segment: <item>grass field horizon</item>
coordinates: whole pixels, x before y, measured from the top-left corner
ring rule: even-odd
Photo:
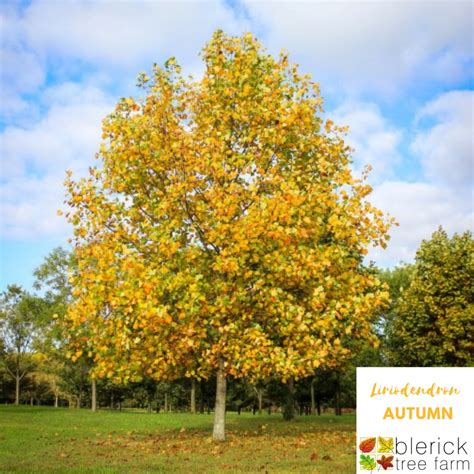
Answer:
[[[319,416],[301,416],[290,422],[284,421],[280,414],[260,415],[227,413],[227,440],[223,443],[215,443],[211,438],[213,414],[165,413],[150,413],[104,410],[94,413],[86,409],[77,409],[4,405],[0,407],[0,472],[37,473],[41,472],[102,473],[142,472],[185,473],[252,472],[283,473],[352,473],[354,469],[355,414],[347,414],[338,417],[326,414]]]

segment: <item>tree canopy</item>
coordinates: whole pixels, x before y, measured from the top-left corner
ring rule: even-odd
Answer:
[[[20,395],[20,383],[31,369],[33,365],[31,359],[33,342],[38,335],[44,322],[44,311],[45,305],[41,298],[31,295],[17,285],[9,285],[0,298],[0,362],[9,376],[14,379],[16,384],[15,403],[19,405]]]
[[[441,228],[433,234],[431,239],[422,242],[416,256],[416,261],[413,268],[409,286],[402,290],[393,310],[393,314],[387,327],[387,334],[391,350],[391,360],[397,365],[420,366],[468,366],[473,364],[474,344],[472,338],[474,331],[474,288],[472,284],[474,277],[474,241],[470,232],[449,238],[446,232]]]
[[[68,312],[78,342],[74,359],[86,352],[94,357],[96,375],[126,382],[148,376],[159,380],[183,376],[200,378],[218,372],[218,381],[230,375],[258,380],[270,375],[286,380],[312,375],[316,369],[349,356],[345,340],[372,339],[371,318],[389,297],[374,272],[364,266],[363,259],[369,245],[385,245],[390,221],[367,200],[371,187],[351,174],[350,150],[343,141],[345,130],[322,118],[322,100],[317,86],[282,54],[276,59],[266,53],[251,34],[233,38],[217,31],[201,53],[206,67],[202,79],[184,78],[174,57],[161,68],[155,65],[151,77],[142,73],[138,81],[144,93],[139,99],[123,98],[103,124],[103,141],[98,156],[102,167],[92,168],[89,177],[75,182],[69,173],[67,181],[69,211],[67,216],[74,226],[77,273],[72,280],[74,300]]]

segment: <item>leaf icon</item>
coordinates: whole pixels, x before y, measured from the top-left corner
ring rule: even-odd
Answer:
[[[368,470],[372,471],[372,470],[376,469],[376,463],[373,457],[369,455],[365,455],[361,454],[360,457],[360,464],[363,470]]]
[[[367,453],[372,451],[374,449],[376,442],[376,438],[374,437],[372,438],[368,438],[364,440],[359,444],[359,448],[363,453]]]
[[[394,456],[388,456],[382,455],[380,459],[377,460],[377,463],[381,465],[384,470],[387,470],[388,468],[393,467],[392,461]]]
[[[393,443],[393,438],[388,438],[378,437],[378,452],[383,453],[392,453],[394,448]]]

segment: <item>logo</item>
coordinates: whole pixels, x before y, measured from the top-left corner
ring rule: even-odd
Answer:
[[[471,472],[474,467],[474,413],[472,401],[474,397],[474,368],[426,367],[422,368],[382,367],[357,368],[357,436],[355,458],[355,471],[359,473],[388,471],[409,474],[433,474]]]
[[[379,437],[366,437],[360,438],[358,446],[359,454],[359,469],[365,471],[384,470],[382,471],[392,470],[394,466],[394,441],[392,437]]]

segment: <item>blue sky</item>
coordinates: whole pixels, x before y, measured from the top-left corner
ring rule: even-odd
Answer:
[[[359,172],[368,163],[374,168],[370,178],[374,191],[371,200],[383,210],[395,216],[401,225],[393,230],[389,249],[372,251],[370,257],[383,267],[412,260],[419,243],[442,224],[450,233],[473,229],[473,46],[472,3],[468,1],[349,1],[261,2],[236,0],[224,2],[132,2],[107,1],[67,2],[23,1],[0,4],[1,53],[0,126],[1,175],[0,180],[0,288],[15,282],[31,288],[33,271],[56,245],[66,245],[70,230],[64,220],[55,213],[62,204],[65,169],[72,169],[77,177],[84,174],[92,163],[99,144],[101,119],[110,112],[120,97],[136,94],[135,80],[138,73],[174,55],[186,71],[198,75],[203,70],[197,53],[218,27],[233,35],[251,30],[273,54],[285,48],[303,72],[309,72],[321,85],[327,115],[342,125],[351,125],[348,141],[354,148],[354,169]]]

